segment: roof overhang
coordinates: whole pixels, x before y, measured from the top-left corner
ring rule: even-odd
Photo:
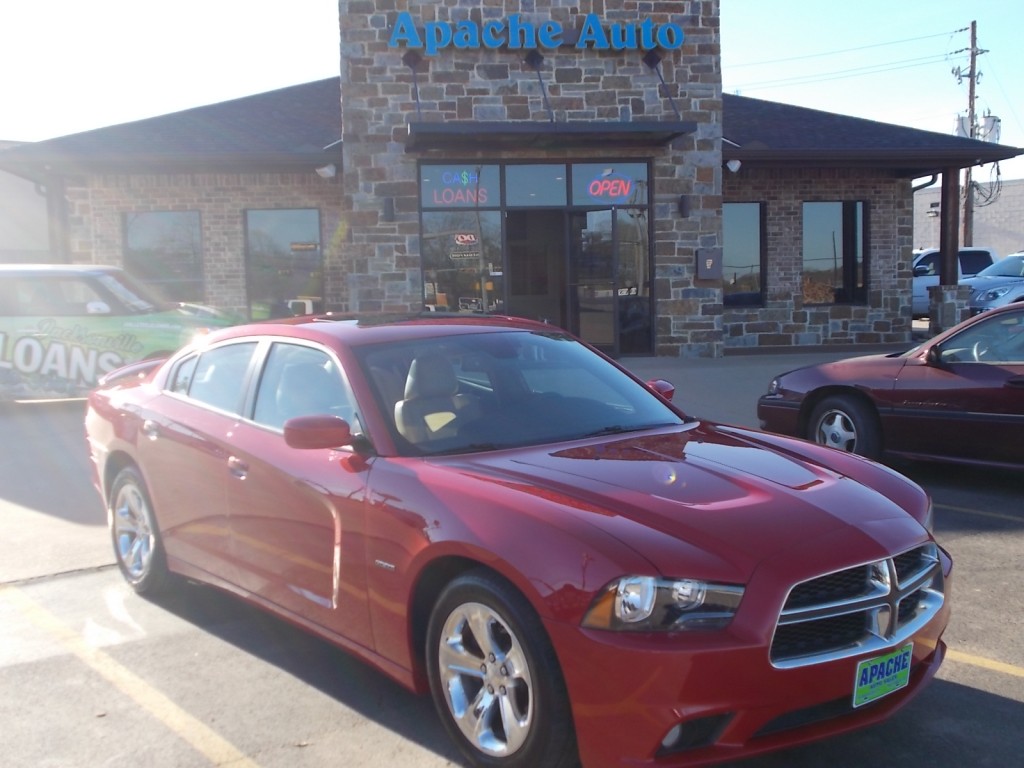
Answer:
[[[696,123],[680,121],[622,121],[566,122],[515,121],[505,122],[468,121],[448,123],[426,122],[409,122],[406,143],[406,152],[437,150],[453,151],[478,150],[547,149],[629,147],[654,147],[666,145],[678,138],[696,132]]]
[[[901,177],[914,178],[942,173],[951,169],[960,169],[1002,161],[1024,154],[1024,150],[1000,145],[989,145],[973,148],[971,152],[932,150],[898,150],[888,151],[876,149],[833,151],[812,151],[797,149],[743,148],[723,142],[723,161],[735,159],[750,167],[799,168],[817,167],[844,168],[868,168],[891,170]]]

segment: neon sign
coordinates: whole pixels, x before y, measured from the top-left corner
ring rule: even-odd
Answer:
[[[437,206],[446,206],[487,205],[490,198],[489,189],[482,181],[476,170],[462,169],[442,171],[440,175],[441,184],[430,189],[430,204]]]
[[[427,56],[432,56],[449,47],[461,50],[497,49],[506,47],[512,50],[525,50],[541,48],[560,48],[565,42],[565,34],[561,23],[549,20],[537,24],[524,20],[521,14],[512,14],[506,19],[487,20],[481,24],[469,19],[452,22],[443,21],[425,22],[420,30],[410,12],[400,12],[387,43],[392,48],[403,46],[414,49],[422,49]],[[657,48],[676,50],[683,46],[685,35],[681,25],[670,22],[658,25],[648,17],[639,22],[611,23],[605,26],[598,15],[592,13],[584,16],[573,46],[581,51],[588,48],[601,51],[646,50]]]
[[[587,187],[588,193],[592,198],[608,202],[619,203],[629,202],[634,190],[636,182],[631,178],[618,174],[603,174],[593,179]]]

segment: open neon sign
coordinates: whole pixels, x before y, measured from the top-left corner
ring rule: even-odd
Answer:
[[[635,186],[635,181],[631,178],[618,174],[608,173],[599,176],[591,181],[587,187],[590,197],[606,202],[621,203],[627,202],[631,199]]]

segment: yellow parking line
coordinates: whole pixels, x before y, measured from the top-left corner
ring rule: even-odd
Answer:
[[[259,768],[258,764],[248,758],[244,753],[160,692],[99,649],[91,646],[55,616],[16,588],[0,584],[0,597],[18,610],[33,623],[54,637],[71,653],[103,677],[205,757],[214,765],[235,768]]]
[[[1016,516],[995,512],[979,510],[971,508],[961,507],[941,503],[937,503],[933,505],[937,508],[947,509],[951,511],[1009,521],[1020,523],[1024,521],[1020,516]]]
[[[946,658],[952,661],[982,668],[987,670],[1018,677],[1024,678],[1024,668],[1014,665],[985,658],[949,649],[947,651]]]

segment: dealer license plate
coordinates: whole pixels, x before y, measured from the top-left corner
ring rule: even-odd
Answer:
[[[911,667],[913,644],[910,643],[888,654],[863,661],[857,667],[854,689],[853,707],[858,707],[881,698],[907,686]]]

